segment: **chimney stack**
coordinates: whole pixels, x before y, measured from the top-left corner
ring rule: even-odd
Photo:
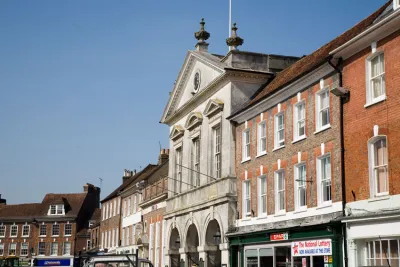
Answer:
[[[134,175],[136,174],[136,170],[133,172],[127,169],[124,169],[124,174],[122,178],[122,183],[123,183]]]
[[[202,20],[200,23],[200,29],[199,31],[194,33],[195,37],[198,41],[198,42],[195,47],[196,47],[196,50],[202,52],[208,52],[208,46],[209,44],[205,41],[210,37],[210,33],[207,32],[204,28],[205,23],[203,17]]]
[[[0,205],[4,204],[5,206],[6,204],[6,199],[1,198],[1,193],[0,195]]]
[[[169,149],[162,149],[160,152],[160,154],[158,160],[158,165],[161,165],[166,162],[169,158]]]

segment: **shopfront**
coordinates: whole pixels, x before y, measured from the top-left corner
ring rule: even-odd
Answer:
[[[230,247],[231,267],[252,267],[343,267],[342,244],[342,228],[340,224],[334,225],[321,225],[307,228],[287,229],[283,231],[265,231],[254,233],[242,233],[229,236],[230,242]]]

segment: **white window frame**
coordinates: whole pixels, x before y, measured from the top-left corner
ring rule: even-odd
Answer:
[[[331,127],[330,121],[331,123],[330,114],[331,116],[330,104],[330,96],[329,87],[327,86],[320,90],[315,94],[316,102],[315,108],[316,112],[316,132],[318,132],[322,131]],[[328,118],[329,122],[326,125],[322,125],[322,121],[323,113],[324,110],[328,110]],[[321,108],[321,106],[322,96],[326,94],[329,100],[328,102],[328,106],[326,107]]]
[[[154,223],[151,223],[149,227],[150,227],[149,236],[149,257],[150,261],[154,262],[153,254],[154,246],[153,242],[154,240]]]
[[[217,124],[212,128],[213,136],[213,157],[214,165],[213,163],[214,173],[214,177],[217,178],[221,178],[222,162],[221,156],[222,138],[222,131],[221,124]]]
[[[58,242],[52,242],[50,248],[50,255],[52,256],[56,256],[58,255],[58,251],[59,245],[58,247]]]
[[[201,145],[200,138],[199,136],[197,137],[192,139],[192,151],[191,155],[192,169],[193,169],[192,174],[192,178],[191,185],[192,187],[196,187],[200,186],[200,161]]]
[[[127,210],[127,216],[130,216],[131,210],[131,197],[128,197],[127,200],[128,205]]]
[[[275,188],[275,214],[281,214],[286,213],[286,179],[284,169],[280,169],[274,172]],[[279,183],[280,175],[283,175],[283,188],[279,188]],[[282,209],[280,208],[281,204],[280,197],[281,194],[283,194],[284,204],[283,202],[284,209]]]
[[[129,246],[130,244],[130,231],[129,226],[125,228],[126,234],[126,246]]]
[[[174,171],[175,171],[174,190],[175,194],[178,194],[182,192],[182,172],[183,152],[183,148],[184,147],[180,146],[175,149],[175,159],[174,157],[175,162],[175,166]]]
[[[3,256],[4,254],[4,243],[0,243],[0,256]]]
[[[368,106],[382,101],[386,99],[386,95],[385,70],[385,56],[383,51],[377,51],[372,54],[366,59],[366,106]],[[372,62],[375,58],[383,56],[383,72],[379,74],[374,77],[371,77],[372,73]],[[373,97],[373,91],[372,80],[377,79],[380,78],[381,82],[381,87],[383,81],[383,94],[377,97]]]
[[[306,104],[305,100],[302,100],[294,105],[294,109],[293,120],[294,127],[293,141],[295,142],[302,139],[306,138]],[[303,122],[304,126],[304,134],[300,135],[300,126]],[[303,118],[299,118],[299,110],[302,106],[303,108]]]
[[[301,163],[295,165],[294,172],[295,195],[295,210],[306,210],[307,208],[307,167],[305,162],[301,162]],[[304,188],[305,192],[305,205],[301,206],[300,203],[300,198],[301,196],[299,192],[300,188]],[[301,177],[300,171],[304,166],[305,172],[304,177]]]
[[[332,190],[332,160],[330,152],[325,154],[317,158],[317,183],[318,181],[317,189],[319,206],[330,205],[332,204],[332,195],[333,197]],[[328,173],[329,177],[322,177],[322,163],[325,158],[330,158],[330,173]],[[326,201],[324,199],[324,192],[322,187],[322,183],[326,181],[330,181],[330,195],[331,199]]]
[[[18,235],[18,225],[14,224],[15,225],[11,225],[10,228],[10,237],[17,237]],[[15,235],[13,235],[13,231],[15,231]]]
[[[58,224],[53,224],[52,227],[52,236],[55,237],[56,237],[60,236],[60,225]],[[55,226],[57,226],[56,229],[58,226],[58,234],[54,234]]]
[[[137,211],[137,194],[134,194],[133,197],[133,213],[135,214]]]
[[[38,242],[38,255],[40,256],[44,256],[46,253],[46,242]],[[41,245],[44,245],[44,247],[41,247]],[[44,253],[40,253],[42,252],[44,251]],[[43,249],[43,251],[40,250]]]
[[[242,137],[242,163],[251,159],[251,135],[250,128],[245,128],[247,129],[243,130]],[[247,138],[248,135],[248,140]]]
[[[155,265],[153,266],[159,266],[160,258],[159,252],[160,246],[160,222],[156,222],[155,239]]]
[[[257,150],[257,155],[259,156],[267,154],[267,125],[266,120],[262,120],[257,126],[257,130],[258,134],[257,145],[258,149]],[[262,132],[262,128],[266,129],[265,130],[265,134],[263,137]],[[265,143],[265,149],[262,148],[262,145],[264,141]]]
[[[117,212],[117,215],[121,214],[120,213],[120,206],[121,202],[120,204],[121,200],[122,199],[118,198]]]
[[[61,215],[65,215],[65,211],[64,206],[65,205],[59,204],[55,205],[51,205],[49,206],[48,215],[55,216]]]
[[[370,186],[370,197],[372,198],[384,196],[389,195],[389,180],[388,157],[388,146],[387,137],[383,135],[379,135],[372,138],[368,141],[369,168]],[[386,164],[375,166],[375,145],[379,142],[383,142],[381,141],[385,141],[386,145],[386,155],[382,156],[386,159]],[[377,190],[377,177],[375,171],[376,168],[386,168],[386,192],[382,192],[378,193]]]
[[[258,177],[258,217],[265,216],[267,215],[267,177],[266,175],[262,175]],[[263,189],[263,180],[265,181],[264,188],[265,191],[263,193],[262,187]],[[263,210],[263,205],[265,205],[265,210]]]
[[[30,225],[25,224],[24,226],[23,224],[22,233],[22,237],[29,237],[30,235]],[[27,229],[27,234],[25,234],[25,230]]]
[[[23,242],[22,244],[21,242],[20,255],[21,256],[27,256],[29,253],[29,243],[25,242]]]
[[[2,229],[0,232],[1,233],[2,233],[0,236],[0,237],[4,238],[6,234],[6,225],[0,225],[0,229]]]
[[[245,218],[251,216],[251,184],[250,180],[245,180],[244,182],[243,180],[242,191],[242,217]],[[248,195],[247,193],[248,190]]]
[[[61,254],[66,255],[71,255],[71,242],[64,242],[63,245],[63,253]],[[66,244],[69,244],[68,251],[65,249],[67,248]]]
[[[47,236],[47,225],[45,224],[41,224],[39,228],[39,235],[40,237],[44,237]],[[44,229],[46,233],[45,235],[42,235],[42,230]]]
[[[72,224],[68,223],[64,225],[64,236],[71,236],[72,234]],[[67,228],[68,225],[68,230]]]
[[[11,242],[13,243],[9,243],[9,247],[8,254],[10,256],[12,255],[17,256],[17,243],[15,242]],[[11,250],[14,250],[14,253],[12,254],[11,255]]]
[[[282,111],[274,115],[274,148],[275,150],[285,146],[285,115],[284,111]],[[281,115],[283,119],[283,124],[278,126],[279,118]],[[281,139],[280,140],[278,132],[283,131],[283,139]]]
[[[365,249],[365,264],[360,264],[358,265],[371,266],[387,266],[389,260],[390,266],[395,267],[399,267],[400,253],[400,240],[393,238],[382,238],[378,239],[374,239],[366,240]],[[397,245],[397,253],[392,253],[391,241]],[[382,242],[386,242],[387,253],[384,253]],[[397,257],[392,257],[392,254],[397,254]],[[374,257],[378,254],[382,257]],[[396,260],[397,264],[392,260],[392,259]],[[379,248],[376,248],[378,244]],[[379,253],[375,252],[379,251]]]

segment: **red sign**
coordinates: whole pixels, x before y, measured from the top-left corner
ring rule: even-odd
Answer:
[[[270,234],[270,240],[273,241],[277,241],[288,240],[288,233],[286,232],[282,233],[276,233]]]

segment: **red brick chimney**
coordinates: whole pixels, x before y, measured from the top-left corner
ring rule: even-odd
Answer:
[[[158,165],[160,165],[166,162],[169,158],[169,149],[162,149],[160,152],[160,154],[158,160]]]

